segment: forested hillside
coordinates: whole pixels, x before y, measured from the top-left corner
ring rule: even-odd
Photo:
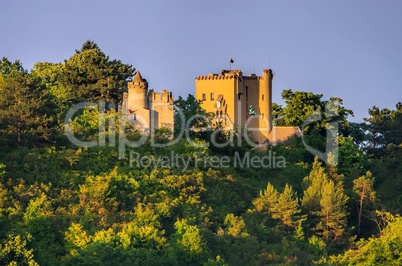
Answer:
[[[303,128],[303,138],[295,136],[284,143],[257,150],[244,140],[245,135],[221,130],[215,135],[210,131],[185,129],[189,137],[177,139],[181,124],[175,124],[175,133],[162,128],[137,147],[126,146],[122,157],[119,134],[124,134],[126,140],[134,142],[143,137],[127,124],[122,132],[112,131],[110,126],[103,131],[98,130],[100,121],[119,124],[119,117],[116,108],[126,88],[126,80],[132,76],[135,70],[132,66],[109,58],[94,42],[89,41],[62,63],[39,62],[30,70],[24,69],[22,63],[1,58],[0,66],[0,265],[321,265],[402,265],[402,259],[402,133],[402,104],[397,102],[394,110],[371,107],[363,123],[349,122],[353,107],[351,103],[344,104],[340,98],[301,91],[283,90],[282,95],[286,105],[273,105],[276,124],[282,126],[301,126],[314,112],[331,107],[337,110],[335,115],[323,115],[322,119]],[[322,160],[310,153],[303,143],[325,152],[329,125],[338,124],[338,133],[332,136],[338,148]],[[205,114],[193,95],[175,100],[176,107],[187,119],[196,114]],[[95,147],[78,147],[67,139],[64,127],[67,122],[77,138],[83,141],[97,141]],[[86,108],[77,113],[70,122],[64,119],[73,106],[82,102],[102,103],[103,108]],[[212,137],[222,144],[235,140],[236,145],[210,146]],[[205,121],[195,120],[189,126],[206,127]],[[168,146],[172,138],[178,141]]]

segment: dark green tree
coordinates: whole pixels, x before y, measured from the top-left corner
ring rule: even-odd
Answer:
[[[285,108],[276,104],[273,105],[273,113],[275,118],[275,123],[279,126],[299,126],[306,125],[303,129],[305,133],[316,132],[323,136],[326,134],[326,129],[328,129],[328,124],[332,122],[337,122],[341,133],[345,132],[349,127],[349,123],[347,119],[349,115],[353,116],[353,112],[343,106],[343,100],[337,97],[332,97],[328,100],[322,100],[323,94],[313,94],[312,92],[296,91],[294,92],[290,89],[283,91],[281,95],[286,104]],[[309,124],[306,122],[312,122]]]
[[[368,240],[362,239],[357,243],[357,249],[349,249],[343,254],[336,256],[332,256],[331,259],[330,264],[341,265],[402,265],[402,256],[401,252],[402,240],[401,232],[402,230],[402,218],[398,215],[395,216],[389,213],[385,213],[386,217],[386,226],[378,237],[370,237]]]
[[[368,139],[369,145],[367,149],[370,153],[380,156],[384,155],[385,148],[390,144],[398,146],[402,143],[402,102],[397,102],[395,110],[390,110],[386,108],[382,109],[375,106],[369,109],[369,113],[370,117],[364,119],[367,124],[368,122]]]
[[[283,90],[281,94],[283,100],[285,101],[286,105],[283,109],[283,112],[278,114],[285,116],[278,121],[278,125],[289,126],[301,126],[307,118],[309,116],[316,111],[324,111],[325,107],[324,108],[322,100],[323,94],[313,94],[312,92],[308,92],[296,91],[294,92],[290,89],[286,90]]]
[[[15,63],[8,67],[10,69],[17,69],[10,71],[6,70],[7,74],[0,74],[0,132],[2,136],[2,141],[11,144],[16,144],[20,145],[25,144],[33,145],[34,144],[53,141],[57,131],[57,119],[55,115],[55,105],[51,96],[45,88],[38,83],[36,79],[29,74],[23,69],[21,69],[19,63]],[[2,59],[3,64],[8,60]]]
[[[23,68],[22,63],[18,60],[17,60],[14,62],[9,61],[6,57],[2,57],[2,58],[0,61],[0,75],[1,73],[3,77],[6,77],[10,75],[14,75],[18,73],[27,73],[27,71]]]
[[[87,42],[86,40],[82,46],[81,50],[76,50],[76,53],[78,53],[82,52],[86,50],[92,50],[90,49],[100,50],[99,46],[93,41],[91,40],[87,40]]]
[[[80,50],[76,50],[76,53],[62,63],[55,64],[51,63],[38,63],[34,65],[33,73],[40,78],[42,84],[45,84],[52,93],[57,98],[59,106],[64,109],[68,108],[77,103],[85,101],[94,101],[105,100],[110,103],[117,105],[121,100],[123,92],[126,87],[126,80],[132,76],[135,69],[131,65],[122,63],[120,60],[111,60],[99,47],[95,42],[89,40],[85,42]]]
[[[110,60],[110,58],[103,53],[95,43],[91,43],[85,42],[81,50],[64,62],[64,75],[61,76],[62,81],[71,92],[75,103],[76,102],[88,100],[91,101],[106,100],[116,104],[118,103],[122,96],[123,90],[126,86],[126,79],[132,76],[134,69],[131,65],[124,64],[119,60]]]
[[[205,130],[207,125],[208,119],[208,115],[205,111],[200,105],[200,101],[196,100],[194,96],[189,93],[186,99],[185,99],[180,96],[174,103],[175,104],[174,121],[174,133],[175,137],[184,131],[190,131],[192,136],[200,137],[205,136]]]

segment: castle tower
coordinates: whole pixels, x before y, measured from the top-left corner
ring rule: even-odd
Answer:
[[[132,81],[128,82],[128,93],[123,93],[123,101],[121,105],[122,113],[128,116],[128,121],[139,131],[152,134],[157,128],[166,127],[173,131],[174,127],[173,102],[173,96],[171,92],[164,90],[160,93],[155,92],[152,90],[148,90],[148,82],[144,79],[142,77],[139,71],[137,71],[134,76]]]
[[[147,101],[148,86],[148,82],[144,79],[142,77],[139,71],[137,71],[132,81],[128,83],[128,109],[132,111],[142,108],[148,108]]]
[[[259,121],[259,128],[266,128],[266,130],[261,130],[261,132],[267,139],[269,134],[272,129],[272,84],[273,74],[271,69],[264,69],[262,75],[259,80],[259,98],[258,105],[260,109],[261,118]]]
[[[272,128],[272,81],[273,75],[271,69],[264,69],[262,75],[251,74],[246,76],[239,70],[222,70],[220,74],[210,74],[206,76],[196,76],[196,99],[201,101],[201,106],[208,112],[215,114],[215,124],[219,124],[228,129],[235,126],[246,126],[253,131],[254,137],[258,143],[264,143],[268,140],[270,132]],[[251,109],[255,112],[250,113]]]
[[[137,71],[132,81],[128,83],[128,94],[126,107],[128,112],[127,112],[130,116],[130,120],[133,126],[139,131],[149,133],[151,129],[150,112],[148,108],[148,101],[147,97],[148,93],[148,82],[144,79],[142,77],[139,71]]]

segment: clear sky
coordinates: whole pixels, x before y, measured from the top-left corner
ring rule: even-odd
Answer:
[[[148,81],[150,86],[156,90],[167,89],[173,91],[175,98],[194,92],[195,77],[229,68],[229,55],[235,59],[232,69],[241,69],[244,74],[254,73],[261,74],[263,68],[272,68],[275,73],[273,84],[273,101],[282,104],[280,94],[283,88],[324,94],[324,99],[334,96],[342,98],[345,106],[355,112],[355,118],[351,121],[362,121],[362,117],[368,117],[368,109],[374,105],[394,109],[397,102],[402,100],[402,0],[373,1],[369,0],[305,1],[233,1],[205,0],[201,1],[177,0],[155,0],[139,1],[117,0],[35,0],[0,0],[0,56],[5,56],[11,60],[20,59],[25,67],[31,69],[35,62],[60,62],[70,57],[88,39],[94,40],[109,57],[134,65]]]

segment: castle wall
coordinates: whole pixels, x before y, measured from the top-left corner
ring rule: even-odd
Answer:
[[[174,127],[174,117],[173,113],[174,111],[173,102],[173,98],[172,93],[166,90],[162,90],[161,94],[156,92],[150,91],[148,100],[152,111],[151,116],[152,123],[154,129],[165,127],[170,129],[173,133]]]
[[[235,108],[235,104],[236,96],[233,92],[234,88],[237,83],[237,77],[234,75],[223,75],[211,74],[207,76],[201,76],[196,78],[196,99],[201,101],[201,107],[207,111],[212,113],[219,118],[222,111],[222,117],[228,116],[228,118],[223,121],[223,126],[230,126],[236,123]],[[220,101],[219,105],[216,101]]]

